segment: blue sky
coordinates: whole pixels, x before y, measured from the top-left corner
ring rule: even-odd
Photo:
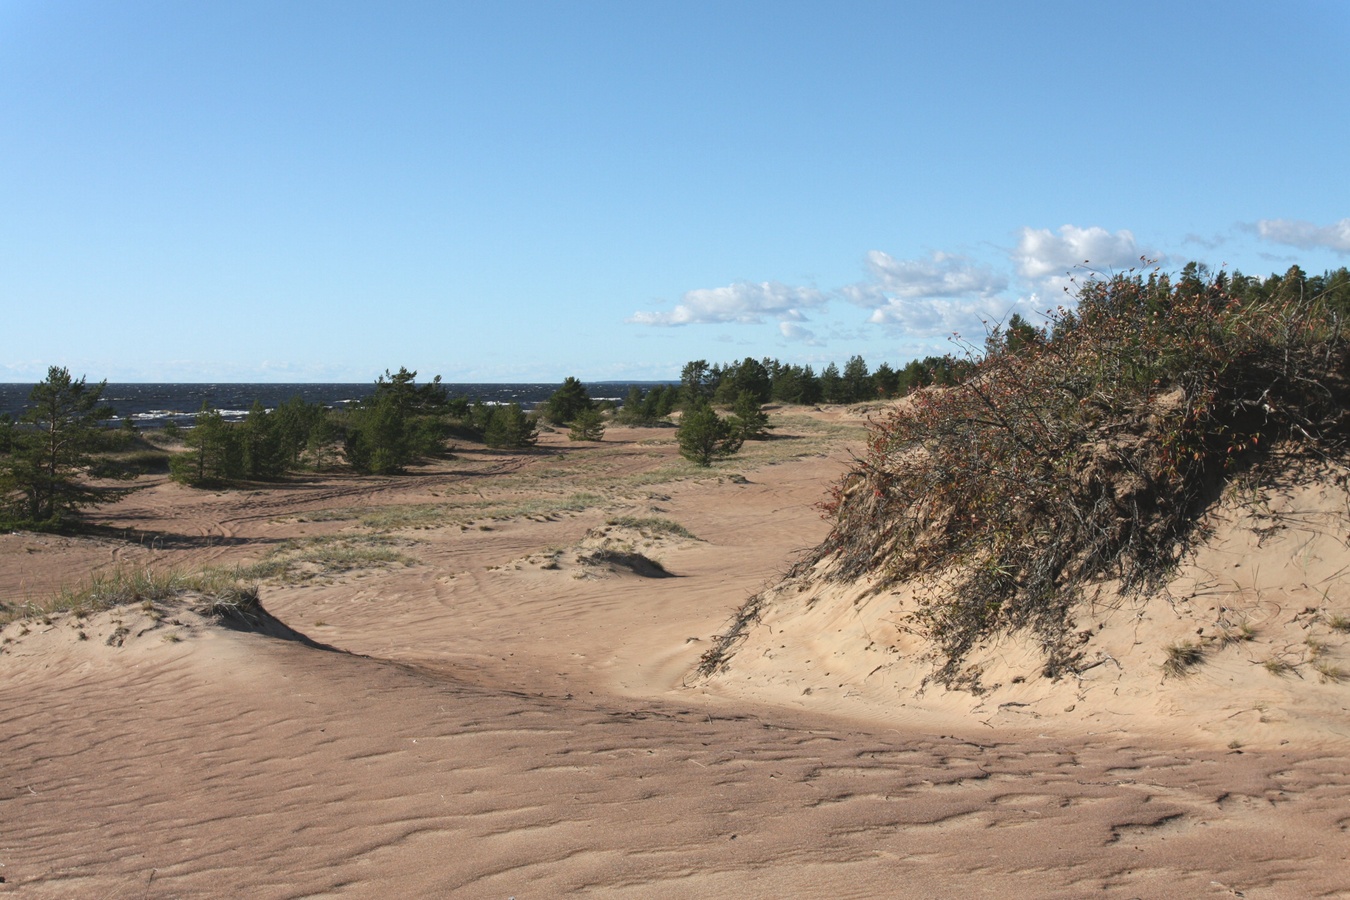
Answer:
[[[1311,273],[1350,264],[1350,82],[1344,68],[1350,5],[1342,2],[1032,3],[278,2],[0,1],[0,381],[35,381],[53,364],[112,381],[365,381],[401,365],[453,381],[673,378],[687,359],[726,361],[755,355],[818,365],[860,353],[872,365],[950,351],[949,334],[983,335],[982,322],[1061,303],[1064,274],[1086,260],[1101,271],[1123,270],[1145,255],[1174,270],[1191,258],[1264,276],[1297,262]]]

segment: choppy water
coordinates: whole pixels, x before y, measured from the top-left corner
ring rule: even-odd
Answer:
[[[217,410],[228,420],[242,419],[256,400],[270,409],[297,395],[307,402],[335,407],[370,397],[375,385],[368,382],[355,384],[273,383],[244,384],[144,383],[108,384],[102,397],[116,412],[115,425],[130,416],[140,427],[155,428],[172,421],[185,426],[203,406]],[[464,383],[446,385],[450,394],[488,403],[520,403],[527,411],[547,399],[558,387],[558,383]],[[24,409],[33,384],[0,383],[0,411],[17,417]],[[636,384],[646,389],[663,382],[593,382],[586,385],[592,399],[621,401],[627,394],[631,385]]]

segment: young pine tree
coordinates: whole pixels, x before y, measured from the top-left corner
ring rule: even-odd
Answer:
[[[714,459],[732,455],[741,448],[742,440],[732,423],[719,417],[711,405],[706,402],[696,403],[682,414],[677,436],[681,455],[700,466],[709,467]]]
[[[765,440],[769,437],[768,431],[771,427],[768,423],[768,415],[763,410],[755,395],[746,389],[738,394],[732,411],[734,416],[730,420],[733,428],[742,441],[751,440]]]
[[[490,447],[504,449],[515,449],[531,447],[535,444],[538,435],[536,425],[523,411],[518,403],[511,403],[493,408],[484,435],[485,443]]]
[[[66,368],[52,366],[46,379],[31,390],[28,409],[21,416],[17,427],[8,429],[9,456],[0,461],[0,502],[11,496],[17,519],[32,525],[58,527],[81,508],[110,501],[118,494],[94,488],[83,482],[78,473],[90,463],[90,448],[102,432],[102,423],[112,417],[114,411],[101,400],[107,381],[88,386],[84,377],[73,379]]]
[[[573,441],[602,441],[605,428],[604,418],[600,411],[595,409],[587,409],[577,413],[573,419],[569,431],[569,439]]]

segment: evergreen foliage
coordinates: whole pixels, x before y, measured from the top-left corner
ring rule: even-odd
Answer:
[[[702,402],[711,399],[716,387],[713,371],[705,359],[689,361],[682,369],[680,385],[680,406],[685,409],[690,409]]]
[[[402,472],[410,465],[439,451],[448,432],[443,418],[451,402],[439,376],[421,386],[415,382],[416,372],[401,368],[398,373],[387,372],[377,380],[374,395],[348,412],[345,425],[344,449],[348,463],[359,472],[370,474],[392,474]]]
[[[709,467],[715,459],[731,455],[741,448],[742,439],[731,422],[718,416],[710,404],[704,401],[685,409],[682,414],[677,436],[681,455],[700,466]]]
[[[769,416],[763,410],[756,396],[748,390],[743,390],[738,395],[732,409],[733,415],[731,422],[736,434],[742,441],[751,440],[766,440],[769,436],[768,432],[771,427],[768,423]]]
[[[593,410],[595,405],[586,388],[577,378],[568,376],[560,386],[541,407],[540,414],[552,422],[558,424],[569,424],[582,413]]]
[[[615,417],[616,421],[626,425],[639,426],[649,426],[664,422],[677,406],[681,391],[679,387],[671,385],[658,385],[646,391],[635,385],[630,388],[627,396]]]
[[[595,409],[587,409],[577,413],[573,419],[569,431],[569,439],[573,441],[602,441],[605,428],[604,417],[600,411]]]
[[[242,448],[235,432],[218,411],[204,404],[195,417],[193,425],[186,433],[183,440],[188,449],[170,459],[170,472],[174,480],[194,486],[208,486],[243,477]]]
[[[501,449],[521,449],[534,446],[537,440],[537,424],[525,414],[519,404],[513,403],[493,407],[484,434],[485,443],[490,447]]]
[[[847,362],[842,374],[839,388],[840,402],[847,403],[855,403],[876,398],[877,392],[873,385],[868,366],[862,356],[854,355]]]
[[[95,488],[85,483],[79,475],[91,462],[90,452],[104,430],[103,423],[112,417],[114,411],[101,401],[106,381],[91,386],[83,376],[74,380],[66,368],[51,366],[44,381],[34,386],[29,396],[29,406],[16,423],[5,423],[0,430],[0,442],[7,446],[6,455],[0,459],[0,509],[9,525],[54,529],[64,527],[79,509],[114,500],[121,492]]]

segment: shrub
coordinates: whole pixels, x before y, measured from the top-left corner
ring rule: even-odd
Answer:
[[[489,447],[507,449],[527,448],[535,444],[538,436],[535,422],[527,416],[517,402],[493,407],[484,432],[484,440]]]
[[[586,388],[577,378],[569,376],[539,409],[540,414],[551,422],[558,424],[567,424],[572,422],[582,413],[594,410],[595,405]]]
[[[597,409],[588,409],[578,412],[572,421],[569,431],[569,439],[573,441],[598,441],[602,440],[606,427],[603,415]]]
[[[771,426],[768,423],[768,415],[763,411],[757,398],[748,391],[741,391],[737,396],[733,409],[732,426],[742,441],[768,439]]]
[[[677,436],[681,455],[700,466],[710,466],[714,459],[734,454],[740,448],[742,441],[732,424],[718,416],[709,403],[697,401],[682,414]]]
[[[824,510],[834,520],[831,534],[808,563],[832,557],[837,579],[877,574],[884,582],[918,577],[921,590],[909,626],[932,639],[938,681],[956,683],[964,658],[977,643],[1000,630],[1030,628],[1046,649],[1045,675],[1074,670],[1081,645],[1072,631],[1071,611],[1092,579],[1116,576],[1127,594],[1156,588],[1184,548],[1199,512],[1226,478],[1259,460],[1264,449],[1281,442],[1320,451],[1341,443],[1347,367],[1341,320],[1329,306],[1294,292],[1245,302],[1230,295],[1222,274],[1203,281],[1190,269],[1174,288],[1166,276],[1125,274],[1082,284],[1076,309],[1052,312],[1048,337],[989,349],[959,386],[923,390],[872,426],[866,454],[836,487]]]

